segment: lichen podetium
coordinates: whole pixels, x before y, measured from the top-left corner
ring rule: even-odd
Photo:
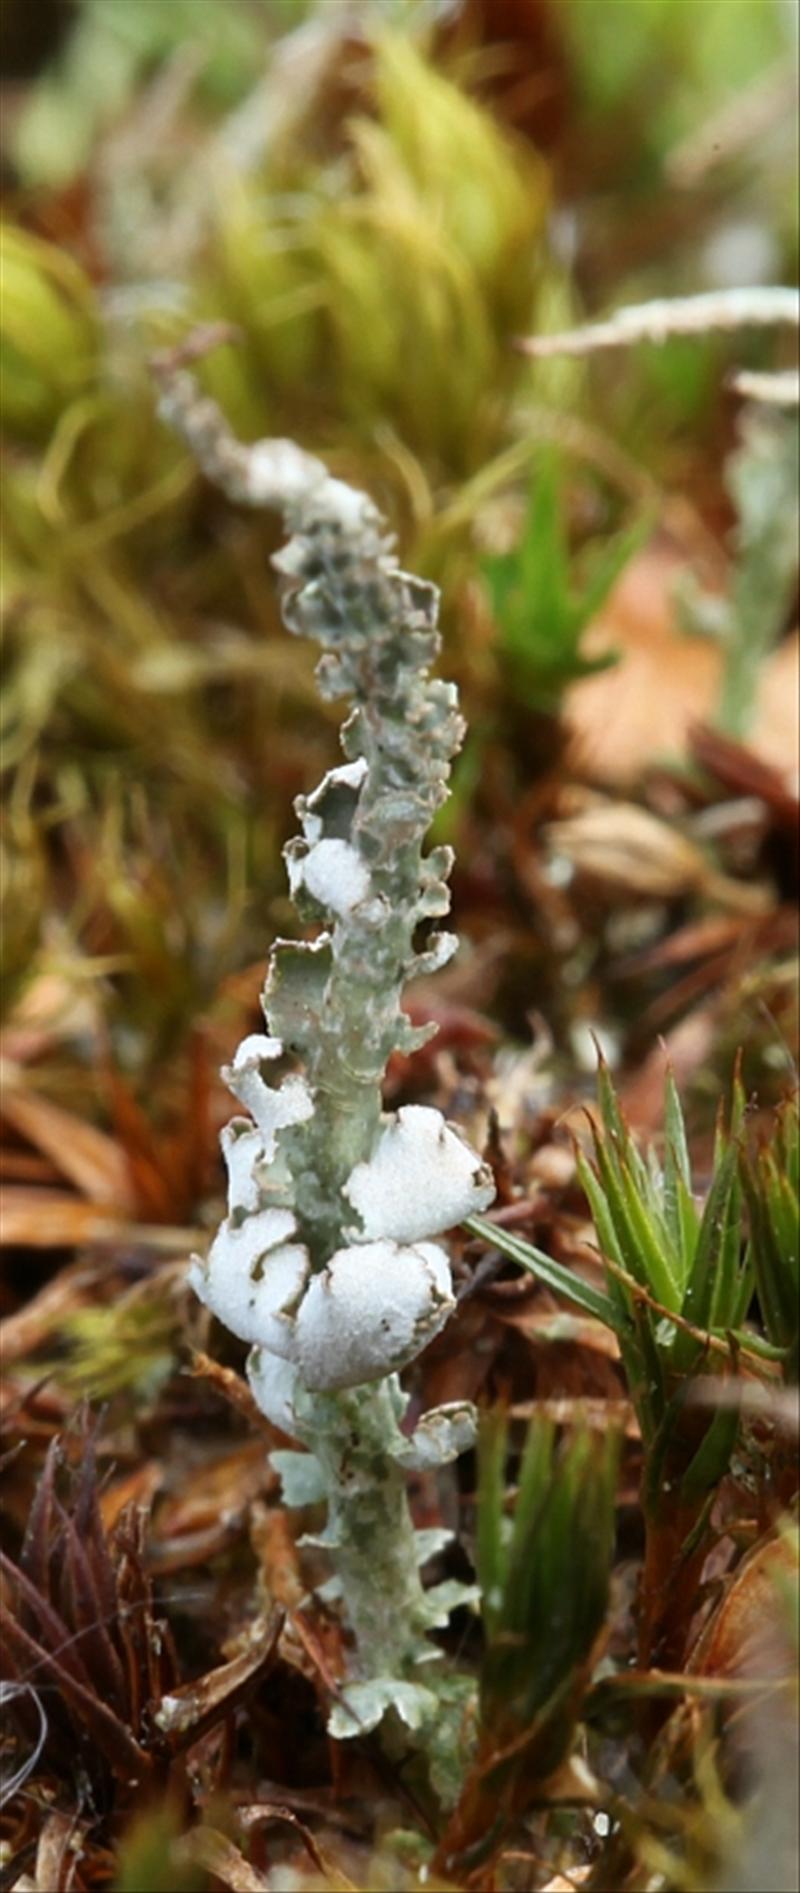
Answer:
[[[340,737],[346,760],[297,803],[302,831],[285,849],[292,896],[301,921],[320,928],[314,938],[272,946],[263,1001],[267,1032],[246,1038],[224,1075],[248,1116],[234,1119],[221,1138],[229,1175],[229,1211],[206,1260],[193,1262],[193,1286],[215,1314],[252,1347],[248,1371],[258,1405],[301,1449],[274,1455],[288,1504],[327,1500],[325,1534],[355,1645],[354,1674],[330,1720],[340,1738],[375,1726],[389,1709],[438,1760],[440,1784],[452,1773],[442,1749],[442,1707],[454,1691],[428,1635],[468,1593],[460,1584],[424,1589],[419,1568],[449,1534],[414,1531],[405,1490],[407,1470],[452,1460],[473,1435],[473,1412],[461,1403],[426,1414],[410,1438],[400,1429],[406,1401],[396,1375],[444,1325],[454,1307],[448,1254],[436,1237],[493,1199],[491,1172],[438,1111],[417,1105],[384,1114],[381,1087],[389,1056],[422,1045],[434,1028],[414,1028],[401,1007],[405,980],[443,965],[456,947],[454,935],[434,930],[417,949],[418,930],[448,911],[449,848],[423,852],[427,830],[446,795],[450,764],[464,734],[454,685],[429,676],[439,648],[436,588],[401,571],[379,514],[368,497],[330,477],[321,463],[288,441],[237,442],[184,367],[160,364],[161,414],[186,440],[206,473],[237,503],[278,508],[284,515],[289,541],[277,558],[286,627],[322,645],[317,677],[322,696],[353,703]]]

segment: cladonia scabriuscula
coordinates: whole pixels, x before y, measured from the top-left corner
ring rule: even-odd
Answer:
[[[419,930],[448,912],[451,850],[423,847],[463,734],[455,686],[429,675],[439,648],[436,589],[401,570],[379,514],[369,498],[330,476],[321,463],[286,440],[242,446],[184,368],[160,367],[161,413],[188,443],[205,471],[236,502],[279,509],[290,537],[276,559],[286,626],[323,646],[316,674],[322,696],[353,703],[341,733],[345,761],[296,804],[302,832],[285,847],[291,894],[300,919],[320,929],[311,940],[273,943],[263,998],[266,1032],[246,1037],[223,1075],[242,1108],[221,1135],[228,1176],[228,1213],[204,1261],[194,1260],[191,1279],[199,1296],[230,1330],[250,1344],[249,1381],[263,1412],[299,1445],[275,1456],[288,1505],[327,1500],[326,1544],[355,1644],[354,1675],[330,1722],[339,1737],[376,1725],[388,1707],[423,1739],[437,1718],[437,1650],[427,1634],[466,1593],[452,1582],[424,1590],[419,1569],[449,1534],[414,1531],[407,1503],[406,1473],[452,1459],[473,1437],[473,1410],[460,1404],[427,1413],[409,1438],[400,1427],[407,1401],[396,1376],[446,1323],[455,1305],[444,1232],[492,1200],[489,1169],[438,1110],[416,1105],[384,1113],[381,1086],[390,1054],[415,1050],[436,1028],[412,1026],[401,1005],[405,981],[444,965],[457,945],[453,934],[433,929],[418,949]]]

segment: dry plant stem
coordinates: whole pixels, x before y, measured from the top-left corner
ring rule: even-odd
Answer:
[[[653,1667],[667,1671],[679,1671],[684,1661],[697,1605],[699,1584],[709,1548],[705,1531],[692,1551],[685,1548],[700,1520],[702,1508],[676,1505],[671,1508],[664,1503],[657,1517],[645,1518],[645,1555],[641,1579],[638,1636],[640,1666],[646,1670]]]
[[[761,286],[715,291],[683,298],[665,298],[616,310],[608,319],[557,333],[524,338],[517,344],[523,352],[539,358],[560,355],[584,355],[599,349],[631,346],[643,341],[659,344],[676,335],[691,335],[751,327],[800,326],[800,294],[790,286]]]
[[[375,1724],[389,1705],[413,1728],[436,1721],[436,1696],[410,1679],[418,1661],[436,1656],[425,1631],[447,1619],[445,1598],[423,1591],[419,1570],[422,1547],[409,1513],[405,1475],[414,1453],[399,1424],[406,1403],[393,1370],[415,1356],[453,1307],[446,1253],[429,1241],[493,1195],[492,1179],[438,1113],[419,1109],[383,1116],[381,1084],[391,1052],[412,1050],[430,1035],[411,1026],[400,1004],[405,978],[444,963],[456,941],[434,932],[421,953],[413,945],[418,925],[447,912],[450,850],[421,851],[431,820],[446,795],[450,761],[463,736],[454,686],[430,679],[429,668],[439,649],[436,590],[400,570],[372,501],[329,476],[322,464],[288,441],[262,441],[247,449],[232,437],[219,410],[174,359],[157,366],[163,415],[185,440],[208,475],[233,501],[282,510],[291,537],[274,562],[282,577],[286,627],[324,647],[316,677],[325,698],[349,697],[353,706],[341,734],[346,761],[297,804],[304,832],[284,852],[299,918],[324,925],[315,941],[274,943],[264,997],[269,1038],[246,1040],[228,1078],[256,1122],[229,1126],[230,1215],[194,1285],[223,1320],[256,1346],[249,1373],[258,1404],[309,1452],[280,1455],[287,1503],[324,1495],[329,1510],[323,1544],[330,1549],[356,1644],[362,1692],[334,1711],[335,1734],[346,1735]],[[252,1255],[234,1318],[224,1303],[241,1249],[270,1220],[279,1233]],[[425,1463],[451,1458],[465,1441],[464,1425],[442,1411],[439,1441],[425,1434]],[[302,1075],[268,1083],[267,1062],[282,1054],[299,1061]],[[276,1268],[295,1273],[291,1294],[266,1305]],[[388,1267],[395,1292],[381,1308],[382,1276]],[[252,1312],[261,1296],[263,1333]],[[257,1148],[266,1123],[268,1150]]]

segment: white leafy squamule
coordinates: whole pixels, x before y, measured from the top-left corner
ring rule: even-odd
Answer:
[[[343,1191],[359,1214],[361,1229],[352,1231],[353,1240],[389,1237],[401,1242],[409,1242],[447,1230],[490,1204],[495,1194],[491,1172],[461,1136],[436,1109],[408,1105],[386,1119],[372,1156],[354,1167]]]
[[[295,1411],[295,1400],[298,1389],[298,1371],[292,1363],[264,1349],[253,1347],[247,1359],[247,1378],[258,1407],[275,1427],[290,1437],[297,1437],[297,1423]]]
[[[355,795],[362,785],[367,773],[367,765],[365,757],[359,757],[353,762],[339,765],[327,772],[316,789],[310,795],[297,797],[295,808],[301,819],[304,835],[309,844],[317,843],[325,834],[325,807],[330,805],[336,795],[342,801],[342,791],[349,791],[355,805]]]
[[[288,1313],[302,1294],[311,1267],[307,1250],[303,1244],[286,1240],[296,1232],[294,1213],[271,1207],[250,1217],[237,1226],[226,1220],[216,1235],[205,1264],[193,1257],[189,1278],[201,1300],[240,1339],[290,1356],[293,1348],[291,1317]]]
[[[223,1068],[223,1077],[238,1100],[251,1114],[263,1140],[265,1155],[268,1162],[274,1156],[276,1135],[279,1130],[306,1120],[313,1115],[313,1099],[306,1080],[302,1076],[290,1075],[277,1087],[270,1086],[263,1074],[263,1065],[281,1057],[284,1048],[280,1040],[270,1036],[253,1034],[245,1038],[239,1046],[231,1066]]]
[[[358,1385],[395,1372],[416,1356],[445,1323],[455,1306],[447,1253],[437,1245],[424,1241],[412,1246],[385,1240],[352,1245],[335,1253],[323,1271],[313,1277],[299,1307],[295,1323],[296,1356],[302,1381],[313,1390],[327,1390]]]
[[[344,839],[323,837],[306,850],[287,856],[290,890],[294,897],[301,888],[323,909],[333,916],[343,918],[370,895],[370,877],[368,869],[355,848]]]
[[[262,1187],[264,1166],[266,1162],[266,1148],[261,1134],[254,1128],[251,1120],[236,1117],[226,1125],[220,1135],[220,1144],[228,1175],[228,1215],[239,1220],[244,1213],[257,1211],[262,1205]]]

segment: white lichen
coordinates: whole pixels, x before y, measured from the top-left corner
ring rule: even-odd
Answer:
[[[335,790],[351,791],[354,795],[362,785],[367,775],[367,765],[365,757],[359,757],[353,762],[336,766],[326,773],[318,786],[310,795],[298,797],[295,806],[301,818],[305,838],[310,844],[319,841],[324,835],[324,814],[321,812]]]
[[[269,1207],[235,1226],[228,1219],[222,1224],[212,1244],[206,1263],[192,1257],[189,1279],[199,1297],[238,1338],[289,1356],[293,1353],[293,1329],[289,1313],[304,1290],[310,1267],[308,1252],[304,1244],[286,1241],[296,1230],[295,1216],[289,1211]]]
[[[260,1173],[265,1161],[265,1146],[261,1136],[249,1120],[234,1118],[223,1129],[220,1135],[220,1144],[228,1175],[228,1214],[234,1216],[257,1211],[261,1206]]]
[[[324,910],[340,918],[345,917],[370,894],[370,872],[354,847],[342,838],[323,838],[312,845],[306,854],[287,857],[291,893],[295,895],[302,886]]]
[[[344,1186],[344,1192],[361,1219],[357,1234],[363,1241],[387,1236],[401,1242],[412,1242],[444,1231],[489,1205],[495,1193],[490,1170],[436,1109],[420,1106],[405,1106],[386,1120],[371,1158],[356,1165]]]
[[[265,1349],[254,1347],[248,1357],[246,1369],[249,1383],[258,1406],[271,1423],[292,1439],[297,1436],[295,1405],[298,1387],[298,1373],[294,1364]]]
[[[327,476],[321,463],[288,440],[276,439],[257,442],[250,448],[244,463],[244,496],[250,504],[257,506],[287,508],[305,496],[313,484],[320,485]]]
[[[452,1461],[476,1442],[476,1412],[471,1402],[461,1401],[445,1404],[424,1414],[416,1426],[412,1437],[404,1442],[395,1456],[407,1470],[419,1471],[434,1469]]]
[[[335,1253],[323,1271],[311,1279],[295,1319],[296,1357],[303,1383],[315,1391],[355,1386],[394,1372],[411,1360],[443,1326],[454,1308],[449,1263],[444,1250],[429,1241],[410,1246],[384,1240],[352,1245]]]
[[[382,1083],[388,1060],[426,1041],[431,1028],[413,1026],[403,1007],[404,983],[445,963],[455,937],[427,929],[449,910],[450,849],[424,850],[430,825],[446,797],[451,761],[464,735],[454,685],[430,676],[439,648],[436,588],[400,570],[389,535],[371,500],[330,477],[321,463],[286,440],[244,447],[231,436],[218,409],[173,362],[161,365],[162,411],[235,503],[282,506],[291,537],[274,562],[282,580],[284,624],[323,646],[316,676],[325,699],[349,698],[353,707],[341,733],[345,760],[296,805],[302,832],[284,850],[299,919],[323,927],[315,939],[274,942],[264,996],[266,1034],[246,1037],[225,1077],[249,1119],[235,1119],[221,1137],[229,1178],[229,1212],[204,1264],[193,1262],[191,1279],[204,1302],[252,1348],[247,1371],[256,1402],[271,1422],[308,1452],[308,1477],[291,1454],[287,1474],[293,1493],[323,1492],[328,1506],[323,1542],[334,1561],[364,1683],[337,1735],[377,1724],[388,1706],[415,1731],[435,1730],[438,1696],[411,1681],[422,1660],[435,1672],[438,1652],[427,1634],[461,1598],[463,1586],[426,1593],[418,1573],[420,1548],[407,1505],[406,1467],[442,1465],[471,1439],[471,1411],[462,1406],[427,1418],[416,1447],[400,1427],[407,1400],[396,1376],[443,1326],[455,1308],[447,1253],[433,1238],[490,1202],[493,1192],[489,1169],[437,1111],[414,1105],[382,1118]]]
[[[278,1086],[271,1086],[264,1078],[262,1066],[279,1058],[283,1052],[283,1043],[278,1039],[270,1036],[254,1034],[245,1038],[239,1046],[231,1066],[223,1068],[223,1077],[238,1100],[250,1113],[261,1136],[265,1157],[268,1162],[275,1156],[277,1132],[307,1120],[313,1115],[314,1101],[306,1079],[301,1075],[290,1075]]]

